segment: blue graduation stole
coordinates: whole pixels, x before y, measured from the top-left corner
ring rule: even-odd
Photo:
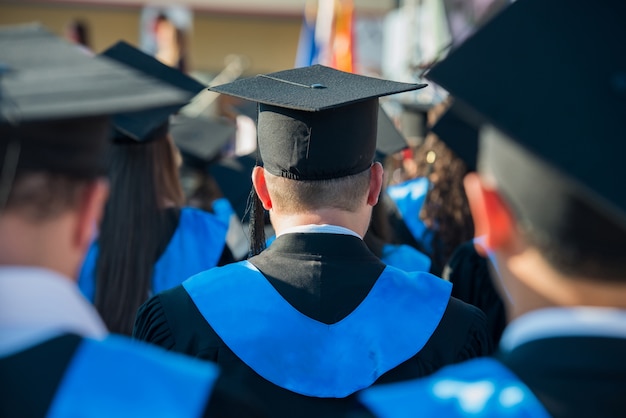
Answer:
[[[104,417],[201,417],[208,402],[209,397],[219,373],[218,367],[210,363],[167,352],[159,348],[118,336],[110,336],[102,341],[84,339],[78,348],[62,380],[47,414],[47,418],[65,418],[72,417],[89,418]]]
[[[381,260],[386,264],[400,269],[406,271],[420,271],[429,272],[431,265],[431,258],[410,246],[406,245],[385,244],[383,247]]]
[[[174,287],[193,275],[216,266],[224,249],[228,224],[212,214],[193,208],[182,208],[180,216],[179,224],[163,254],[154,265],[152,283],[152,293],[155,294]],[[95,294],[95,272],[99,251],[99,245],[95,241],[88,251],[79,276],[78,284],[81,291],[86,298],[93,302]]]
[[[409,273],[387,266],[367,296],[355,310],[339,322],[329,325],[314,320],[302,314],[289,304],[251,263],[244,261],[200,273],[184,282],[183,286],[204,318],[234,354],[263,378],[281,387],[306,396],[340,399],[373,384],[381,375],[417,354],[427,342],[438,325],[448,304],[451,291],[451,284],[424,272]]]
[[[359,399],[377,418],[450,417],[537,418],[549,417],[547,411],[526,385],[517,378],[512,372],[499,362],[491,358],[480,358],[444,368],[430,377],[403,382],[372,387],[359,394]]]
[[[431,246],[432,232],[428,230],[420,218],[419,215],[425,201],[428,191],[431,186],[430,181],[425,177],[420,177],[400,183],[388,186],[386,192],[395,203],[398,210],[402,217],[404,222],[416,241],[422,244],[427,251],[431,251]]]

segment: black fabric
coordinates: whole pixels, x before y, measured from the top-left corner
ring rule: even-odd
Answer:
[[[454,105],[444,113],[436,122],[432,127],[431,131],[450,148],[457,157],[463,160],[468,171],[476,171],[478,150],[478,129],[473,125],[468,123],[455,113]]]
[[[384,266],[357,237],[323,234],[288,234],[277,238],[270,247],[249,261],[260,269],[280,294],[293,306],[306,315],[321,322],[334,323],[346,316],[367,294],[377,279]],[[157,344],[167,349],[215,361],[229,374],[234,374],[234,382],[244,391],[250,391],[260,397],[266,412],[275,417],[312,416],[325,416],[335,410],[342,410],[350,400],[323,400],[302,396],[273,385],[259,376],[239,359],[223,342],[204,319],[183,287],[179,286],[152,297],[139,309],[133,334],[136,338]],[[383,375],[376,383],[385,383],[427,375],[448,364],[491,353],[492,345],[487,333],[485,315],[479,310],[452,297],[439,326],[425,346],[417,355]]]
[[[72,358],[82,339],[78,336],[66,334],[5,357],[0,357],[0,391],[2,399],[0,403],[0,417],[45,417],[54,397],[56,391]]]
[[[536,340],[524,344],[507,353],[498,352],[497,358],[513,371],[535,394],[554,418],[601,417],[626,417],[626,403],[623,398],[626,393],[626,362],[623,357],[626,350],[626,338],[590,337],[578,337],[555,337]]]
[[[510,5],[432,69],[426,76],[443,87],[460,102],[470,107],[535,156],[548,163],[574,182],[581,196],[588,196],[626,225],[626,195],[622,190],[622,182],[626,175],[626,165],[622,162],[626,151],[626,143],[623,139],[626,131],[626,54],[615,51],[623,51],[623,41],[626,37],[626,2],[619,0],[597,0],[592,8],[585,2],[574,2],[567,0],[520,0]],[[525,203],[540,212],[547,205],[539,198]],[[529,166],[525,171],[508,174],[512,178],[523,178],[534,169]],[[537,187],[534,179],[527,179],[526,188]],[[498,160],[500,155],[494,154],[493,159]],[[561,202],[557,202],[551,206],[560,206]],[[503,181],[505,172],[498,180]]]
[[[460,245],[451,256],[443,271],[442,277],[453,284],[452,295],[457,298],[477,307],[485,313],[489,331],[495,346],[497,346],[506,324],[506,316],[503,303],[493,284],[487,259],[478,254],[472,241]]]
[[[54,35],[38,24],[28,24],[0,28],[0,66],[4,74],[0,74],[0,122],[18,123],[26,121],[63,119],[111,114],[168,105],[183,104],[186,100],[179,91],[152,78],[144,77],[126,67],[107,59],[90,56],[76,46]]]
[[[189,100],[201,91],[205,86],[186,74],[161,62],[152,56],[145,53],[124,41],[119,41],[99,55],[106,57],[132,69],[148,77],[153,78],[178,89]],[[166,106],[132,112],[116,114],[114,118],[114,122],[116,129],[136,141],[142,142],[158,137],[155,132],[161,126],[168,121],[170,115],[176,112],[184,103],[173,106]]]
[[[45,417],[74,354],[82,341],[82,337],[71,334],[65,334],[6,357],[0,357],[0,418],[26,417],[30,418]],[[270,416],[261,412],[258,399],[249,395],[245,396],[232,384],[232,379],[221,374],[216,381],[212,393],[207,395],[207,405],[202,416],[208,418],[269,418]],[[165,386],[168,382],[162,382]]]

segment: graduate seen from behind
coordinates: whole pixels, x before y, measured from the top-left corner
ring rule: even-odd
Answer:
[[[563,0],[518,0],[432,69],[428,76],[453,94],[465,119],[481,123],[478,172],[468,175],[465,182],[471,209],[482,244],[495,268],[496,285],[502,297],[509,322],[504,331],[495,358],[478,359],[448,367],[424,379],[367,389],[359,397],[380,418],[422,417],[626,417],[626,363],[623,358],[626,349],[626,196],[623,187],[626,170],[623,160],[626,149],[626,55],[617,53],[626,38],[626,3],[619,0],[601,0],[593,5]],[[537,90],[553,93],[553,100],[537,100]]]
[[[110,335],[95,310],[80,293],[75,282],[80,263],[91,241],[94,226],[101,216],[108,193],[105,156],[109,140],[111,114],[159,106],[180,105],[187,100],[184,92],[103,59],[86,55],[79,49],[38,26],[27,25],[0,29],[0,62],[4,73],[0,82],[0,348],[0,417],[127,417],[148,416],[171,417],[233,417],[253,415],[232,391],[229,395],[220,381],[217,366],[178,355],[119,336]]]
[[[443,366],[488,353],[491,345],[486,335],[485,318],[481,311],[450,296],[450,284],[425,272],[408,273],[382,263],[361,240],[369,226],[373,206],[377,203],[383,180],[383,167],[375,161],[378,97],[422,87],[346,73],[318,65],[248,78],[211,88],[218,92],[259,102],[258,125],[258,146],[263,165],[254,168],[252,178],[260,209],[267,209],[278,238],[267,248],[247,260],[198,274],[173,289],[151,298],[138,313],[134,336],[168,348],[218,362],[262,398],[271,416],[324,416],[319,408],[335,404],[356,391],[382,381],[392,381],[426,375]],[[264,237],[252,236],[253,243],[264,243]]]
[[[234,261],[225,243],[228,224],[213,214],[189,207],[184,207],[184,196],[179,177],[178,168],[180,156],[169,134],[169,116],[179,109],[181,105],[116,115],[113,143],[109,155],[108,172],[111,183],[111,194],[108,200],[97,240],[91,246],[80,273],[79,286],[84,295],[93,302],[110,331],[131,335],[137,309],[151,295],[175,286],[191,276],[212,267]],[[171,68],[124,42],[119,42],[101,54],[106,57],[185,91],[189,100],[203,89],[203,85],[177,70]]]

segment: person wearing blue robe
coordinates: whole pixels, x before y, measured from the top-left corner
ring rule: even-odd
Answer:
[[[363,240],[382,186],[383,168],[375,159],[378,96],[420,87],[360,76],[317,65],[234,81],[211,89],[261,102],[258,120],[259,153],[264,166],[255,166],[252,173],[255,196],[251,224],[263,227],[263,209],[267,210],[277,238],[264,250],[253,245],[254,255],[247,260],[196,274],[181,285],[150,298],[138,311],[133,336],[178,352],[217,362],[228,373],[239,375],[264,400],[264,411],[275,417],[304,417],[323,416],[320,409],[349,402],[355,392],[371,385],[429,375],[445,365],[488,354],[491,349],[483,312],[450,296],[451,284],[424,271],[407,272],[385,264],[371,252]],[[253,235],[250,242],[265,244],[265,237]]]
[[[495,355],[447,367],[425,379],[365,389],[358,397],[378,418],[425,417],[626,417],[626,363],[623,358],[626,347],[626,202],[623,191],[626,126],[622,115],[626,114],[625,87],[615,84],[615,74],[624,74],[626,56],[614,53],[626,38],[626,4],[620,1],[602,0],[592,6],[560,0],[518,0],[495,17],[472,37],[430,70],[429,77],[450,92],[466,109],[458,114],[480,127],[479,170],[465,177],[465,185],[477,229],[481,253],[489,258],[494,284],[502,299],[508,320]],[[537,100],[537,91],[551,92],[547,100]],[[589,94],[582,101],[579,85]],[[545,71],[533,71],[539,61]]]
[[[105,150],[110,139],[111,115],[140,108],[179,105],[188,100],[183,92],[156,79],[144,77],[101,58],[89,56],[38,25],[31,24],[0,28],[0,53],[3,69],[10,69],[11,78],[3,79],[0,88],[0,181],[2,192],[0,206],[0,417],[135,417],[152,416],[189,418],[212,417],[261,417],[224,378],[216,364],[193,359],[109,333],[93,306],[82,296],[76,285],[76,273],[92,238],[94,225],[102,214],[108,194]]]

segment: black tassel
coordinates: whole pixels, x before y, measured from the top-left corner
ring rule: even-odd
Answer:
[[[249,226],[250,238],[250,242],[249,257],[252,257],[262,252],[266,248],[265,225],[265,210],[254,188],[252,188],[248,201],[250,206],[250,222]]]

